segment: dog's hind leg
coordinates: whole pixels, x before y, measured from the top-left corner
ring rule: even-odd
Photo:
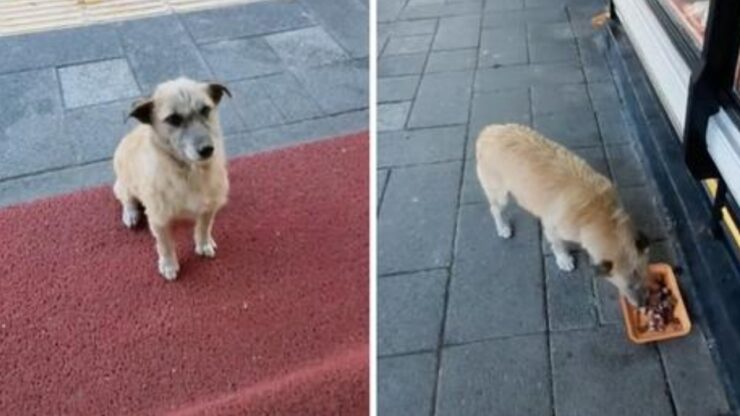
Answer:
[[[556,260],[556,263],[561,270],[566,271],[573,271],[575,268],[575,262],[573,256],[568,252],[564,242],[560,237],[557,231],[554,227],[545,225],[543,224],[544,233],[551,246],[554,255]]]
[[[490,211],[493,217],[498,235],[503,238],[507,239],[512,236],[512,228],[509,222],[503,218],[502,212],[508,201],[508,192],[492,174],[484,171],[479,163],[477,169],[478,177],[490,205]]]
[[[142,213],[140,202],[130,194],[126,187],[118,179],[113,186],[114,193],[122,206],[122,221],[127,228],[133,228],[138,224],[141,219]]]
[[[215,255],[216,244],[212,236],[212,228],[215,216],[215,212],[211,211],[200,215],[197,217],[194,231],[195,249],[196,254],[207,257],[214,257]]]

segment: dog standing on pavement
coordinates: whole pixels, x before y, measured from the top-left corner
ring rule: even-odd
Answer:
[[[512,235],[511,225],[501,216],[510,193],[520,206],[541,220],[545,236],[550,244],[558,266],[561,270],[572,271],[575,267],[573,258],[564,245],[566,241],[578,243],[585,249],[596,266],[598,275],[606,277],[634,305],[643,305],[647,295],[647,238],[635,229],[631,220],[620,203],[615,189],[609,180],[595,171],[583,160],[562,146],[546,138],[529,128],[521,125],[488,125],[479,135],[476,145],[477,173],[488,200],[498,235],[509,239]]]
[[[159,273],[168,281],[176,279],[179,268],[175,244],[171,232],[172,222],[182,219],[195,220],[194,235],[195,250],[198,255],[211,257],[215,255],[216,244],[212,236],[212,228],[216,214],[226,203],[229,186],[224,145],[218,116],[217,107],[224,94],[232,96],[224,85],[201,83],[183,77],[159,84],[151,97],[135,103],[130,115],[141,123],[122,139],[114,154],[114,167],[116,178],[113,190],[122,207],[122,217],[124,225],[131,228],[137,225],[145,212],[149,227],[156,241]]]

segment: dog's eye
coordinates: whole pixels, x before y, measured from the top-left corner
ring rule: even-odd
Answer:
[[[183,117],[177,114],[173,114],[164,119],[169,124],[174,127],[178,127],[182,125],[183,121]]]
[[[200,113],[202,116],[207,118],[210,114],[211,108],[208,106],[203,106],[200,111]]]

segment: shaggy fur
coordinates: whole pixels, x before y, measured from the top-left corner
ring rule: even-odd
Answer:
[[[183,78],[159,84],[151,98],[135,103],[131,115],[142,123],[124,137],[115,152],[114,165],[116,176],[114,192],[123,209],[122,220],[127,227],[136,227],[145,211],[150,229],[156,240],[159,273],[167,280],[175,280],[179,269],[171,228],[173,222],[182,219],[195,220],[194,238],[196,254],[213,258],[216,246],[211,233],[216,212],[227,202],[228,183],[224,145],[216,107],[224,93],[231,95],[226,88],[218,84],[204,84]]]
[[[541,220],[546,238],[550,242],[559,269],[570,271],[575,267],[573,258],[564,245],[566,241],[578,243],[586,250],[601,274],[608,278],[634,305],[644,302],[647,267],[646,240],[634,228],[630,218],[621,205],[614,187],[609,180],[592,169],[586,162],[563,147],[525,126],[509,124],[488,126],[480,133],[477,143],[477,173],[488,199],[499,237],[510,238],[513,230],[501,214],[510,193],[520,206]]]

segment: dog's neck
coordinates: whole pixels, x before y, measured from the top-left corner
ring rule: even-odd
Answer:
[[[629,217],[621,205],[615,205],[612,210],[608,210],[603,212],[599,215],[593,217],[583,225],[581,232],[582,245],[589,252],[589,256],[596,262],[600,261],[614,255],[620,246],[629,242],[629,232],[631,225]]]

